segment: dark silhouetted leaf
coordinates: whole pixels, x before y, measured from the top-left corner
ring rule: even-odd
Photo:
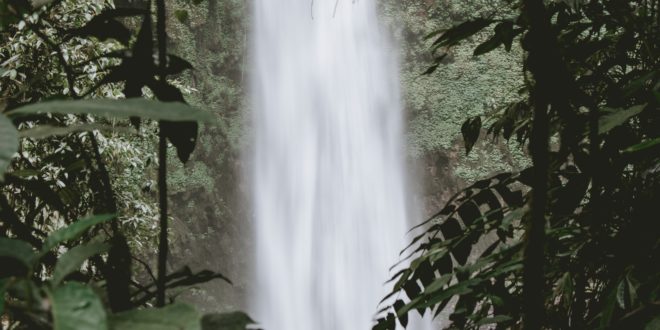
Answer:
[[[476,142],[479,137],[481,131],[482,123],[481,118],[479,116],[467,119],[462,126],[461,130],[466,150],[466,154],[469,154]]]
[[[454,45],[463,40],[475,34],[480,31],[494,22],[493,20],[478,18],[478,19],[467,21],[451,28],[444,33],[437,39],[433,43],[435,48],[446,45],[449,46]]]
[[[94,17],[84,26],[70,32],[70,36],[85,38],[86,37],[94,37],[102,41],[113,39],[118,41],[127,46],[131,36],[130,30],[121,23],[114,19],[101,14]]]
[[[637,144],[625,149],[624,152],[631,153],[641,151],[658,146],[660,143],[660,138],[657,138],[653,139],[647,140],[641,143]]]
[[[189,62],[185,60],[180,57],[173,55],[168,55],[168,61],[167,74],[170,75],[175,75],[180,73],[186,70],[190,70],[194,68],[193,67]]]
[[[202,325],[202,330],[244,330],[248,328],[246,327],[255,323],[248,315],[242,312],[230,312],[232,313],[212,314],[208,314],[203,316],[201,321]]]

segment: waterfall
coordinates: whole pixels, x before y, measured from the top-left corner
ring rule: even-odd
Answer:
[[[251,176],[256,233],[256,287],[252,295],[253,315],[265,330],[367,330],[371,328],[380,301],[388,292],[389,267],[398,261],[398,252],[405,244],[405,234],[408,227],[406,205],[403,123],[396,52],[378,21],[375,0],[254,0],[253,7],[252,67],[253,147]]]

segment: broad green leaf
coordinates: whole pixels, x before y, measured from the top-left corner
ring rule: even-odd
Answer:
[[[503,322],[510,321],[512,318],[510,316],[502,315],[496,315],[498,316],[488,317],[480,320],[474,325],[479,326],[490,324],[502,323]]]
[[[4,173],[8,167],[13,156],[18,150],[19,145],[19,141],[18,132],[12,122],[4,115],[0,114],[0,181],[4,178]]]
[[[605,109],[605,114],[600,118],[599,123],[599,133],[601,134],[609,132],[612,129],[625,123],[632,117],[642,112],[646,105],[637,105],[626,109]]]
[[[628,288],[627,283],[625,279],[623,279],[619,284],[617,287],[616,294],[617,301],[619,305],[620,308],[625,310],[629,304],[627,300],[628,298]]]
[[[69,241],[78,238],[86,231],[93,226],[110,220],[116,217],[114,214],[105,214],[101,215],[95,215],[79,220],[68,226],[52,233],[46,240],[42,249],[42,253],[46,253],[54,247],[63,242]]]
[[[192,306],[180,303],[176,303],[162,308],[153,308],[149,309],[133,310],[112,315],[110,318],[110,329],[117,330],[201,330],[200,314]]]
[[[36,255],[32,248],[32,246],[26,242],[19,240],[0,237],[0,257],[6,257],[14,259],[19,261],[27,267],[31,268]]]
[[[116,132],[135,133],[136,131],[130,128],[118,127],[113,127],[108,125],[96,124],[81,124],[77,125],[73,125],[62,127],[53,126],[47,125],[39,126],[29,129],[20,131],[20,137],[24,138],[41,139],[56,136],[67,135],[73,133],[96,130],[110,132]]]
[[[75,271],[79,270],[84,261],[95,255],[105,252],[110,248],[110,245],[105,243],[87,243],[89,244],[79,245],[64,253],[58,260],[53,273],[52,280],[53,285],[57,286],[66,276]]]
[[[245,330],[247,326],[255,323],[248,315],[242,312],[230,312],[232,313],[214,314],[209,314],[205,315],[202,319],[202,330]]]
[[[659,144],[660,144],[660,138],[656,138],[654,139],[648,140],[638,144],[632,146],[624,150],[624,152],[636,152],[651,148]]]
[[[162,102],[138,98],[116,100],[108,99],[87,100],[57,101],[40,102],[22,107],[10,112],[10,116],[17,116],[42,113],[75,114],[84,114],[122,118],[139,117],[148,119],[178,122],[201,121],[210,121],[213,116],[209,113],[188,105],[178,102]]]
[[[54,330],[104,330],[108,329],[108,325],[106,312],[101,301],[92,288],[84,284],[77,282],[69,282],[55,289],[51,296],[52,300],[52,310],[54,325]]]

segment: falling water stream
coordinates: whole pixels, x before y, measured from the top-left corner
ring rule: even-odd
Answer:
[[[386,281],[390,276],[389,267],[398,260],[398,251],[404,246],[407,223],[402,112],[395,50],[378,20],[375,0],[255,0],[253,34],[254,73],[252,77],[254,145],[252,177],[254,206],[256,221],[256,287],[252,298],[255,317],[266,330],[367,330],[371,328],[381,298],[387,294]]]

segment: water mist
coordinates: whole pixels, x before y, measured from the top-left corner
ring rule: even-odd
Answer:
[[[398,252],[405,244],[405,234],[408,229],[405,184],[403,118],[395,51],[378,21],[375,0],[256,0],[253,4],[253,66],[252,86],[254,145],[252,159],[253,204],[256,221],[256,288],[252,296],[253,316],[266,330],[367,330],[371,328],[380,299],[388,293],[389,267],[398,261]]]

